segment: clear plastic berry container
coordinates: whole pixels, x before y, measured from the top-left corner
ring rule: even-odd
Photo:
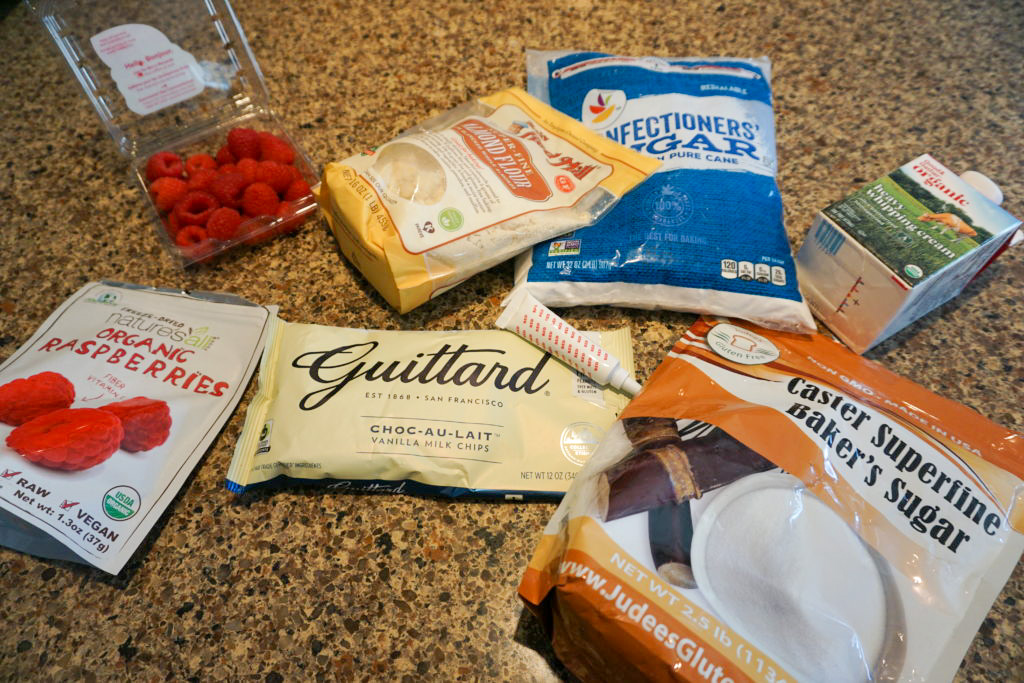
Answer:
[[[183,266],[206,261],[236,247],[257,244],[292,231],[317,210],[312,194],[286,202],[286,190],[275,190],[280,201],[274,213],[269,213],[269,193],[259,202],[250,202],[251,216],[239,205],[242,221],[235,231],[220,229],[217,238],[192,231],[185,247],[177,243],[182,226],[168,203],[178,195],[179,186],[161,195],[162,210],[157,204],[149,162],[155,153],[170,152],[184,159],[201,153],[216,158],[231,129],[244,128],[275,136],[294,151],[291,174],[312,187],[319,177],[310,159],[275,116],[263,77],[250,49],[243,30],[227,0],[155,0],[126,3],[87,3],[76,0],[37,0],[28,4],[47,29],[122,155],[129,160],[131,173],[150,204],[158,237]],[[201,221],[200,211],[180,211],[176,214]],[[181,174],[186,184],[194,178]],[[160,166],[165,172],[172,164]]]

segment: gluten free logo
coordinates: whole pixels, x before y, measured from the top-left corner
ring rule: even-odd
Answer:
[[[260,433],[257,445],[257,454],[262,454],[270,451],[271,447],[270,444],[273,427],[273,420],[271,419],[266,421]]]
[[[107,517],[116,521],[124,521],[134,516],[139,511],[141,498],[137,490],[130,486],[122,485],[108,490],[104,495],[102,503],[103,510]]]
[[[779,350],[771,341],[760,335],[738,326],[726,323],[721,323],[714,326],[708,333],[706,339],[709,346],[716,354],[728,360],[745,365],[753,365],[769,363],[779,358]]]

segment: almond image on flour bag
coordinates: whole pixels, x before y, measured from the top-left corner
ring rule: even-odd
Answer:
[[[476,274],[507,259],[538,242],[594,223],[631,189],[651,175],[660,163],[593,132],[519,89],[512,88],[468,103],[415,127],[383,146],[326,166],[316,197],[344,254],[398,312],[407,312]]]
[[[701,318],[684,334],[597,447],[549,522],[519,587],[520,596],[545,625],[558,656],[575,674],[587,680],[844,681],[949,681],[1024,549],[1024,443],[1022,437],[867,360],[822,335],[792,335],[743,322]]]

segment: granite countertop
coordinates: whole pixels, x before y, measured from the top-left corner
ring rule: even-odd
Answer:
[[[619,54],[771,56],[782,188],[790,240],[798,247],[816,210],[927,151],[956,171],[976,168],[1001,183],[1009,212],[1023,216],[1024,6],[1019,2],[794,2],[626,3],[574,0],[561,2],[303,3],[238,0],[235,5],[280,117],[320,166],[386,140],[413,124],[479,95],[524,84],[524,49],[586,48]],[[224,488],[224,478],[254,384],[240,406],[139,552],[120,575],[1,549],[0,676],[11,679],[321,679],[557,680],[569,677],[514,591],[553,505],[460,503],[405,496],[349,496],[302,489],[235,497]],[[0,132],[0,360],[9,357],[59,303],[86,282],[105,278],[165,287],[231,292],[279,308],[285,320],[340,326],[403,329],[489,328],[513,278],[510,264],[501,265],[403,317],[395,313],[342,257],[322,218],[290,236],[185,273],[161,250],[144,203],[115,147],[44,31],[23,5],[0,22],[3,128]],[[1024,249],[1008,252],[960,295],[867,354],[887,367],[1016,431],[1024,429],[1021,388],[1024,377]],[[1019,564],[964,658],[957,680],[1024,681],[1024,565]],[[642,381],[694,316],[592,307],[566,311],[567,320],[587,330],[630,325]]]

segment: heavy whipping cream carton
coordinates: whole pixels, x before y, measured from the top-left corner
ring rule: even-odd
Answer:
[[[802,289],[812,310],[850,347],[860,354],[953,297],[1008,243],[1022,222],[997,206],[1002,195],[988,179],[975,173],[977,188],[925,154],[824,209],[817,216],[796,259]]]

